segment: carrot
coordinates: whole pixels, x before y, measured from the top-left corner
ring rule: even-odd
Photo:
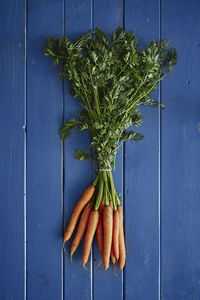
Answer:
[[[99,217],[99,221],[97,226],[96,235],[98,245],[100,253],[101,252],[103,251],[103,228],[102,219],[102,215],[100,212]]]
[[[104,194],[102,197],[101,203],[99,207],[99,212],[102,212],[104,205]],[[98,194],[97,195],[98,197]]]
[[[71,250],[71,258],[74,253],[79,245],[81,240],[83,237],[87,227],[88,221],[92,208],[93,207],[89,204],[87,204],[83,211],[78,227],[76,234],[72,242],[70,252]]]
[[[74,209],[70,220],[67,228],[64,235],[63,246],[64,247],[65,242],[69,240],[73,232],[81,212],[85,206],[89,202],[93,195],[95,191],[95,187],[94,185],[90,185],[85,191],[76,205]]]
[[[110,257],[112,264],[115,265],[116,263],[116,259],[114,255],[113,249],[113,245],[111,248],[111,252]]]
[[[107,270],[109,266],[110,255],[111,251],[112,238],[113,224],[113,210],[111,204],[111,202],[109,206],[104,206],[103,213],[103,261],[105,269]]]
[[[102,197],[102,199],[99,209],[99,221],[97,226],[96,235],[98,245],[100,253],[101,252],[103,251],[103,231],[102,216],[102,212],[104,204],[104,197]]]
[[[114,211],[113,216],[113,253],[117,261],[119,258],[119,213],[118,211]]]
[[[123,210],[121,206],[118,207],[119,217],[119,260],[118,265],[120,269],[123,269],[125,264],[126,257],[125,240],[124,235],[123,218]]]
[[[90,214],[85,238],[84,243],[83,256],[82,258],[83,264],[84,267],[87,262],[90,254],[90,253],[93,240],[97,226],[99,219],[99,212],[93,210]]]

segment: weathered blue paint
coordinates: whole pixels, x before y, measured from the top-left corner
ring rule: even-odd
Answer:
[[[149,107],[141,107],[140,110],[143,116],[143,126],[138,129],[144,136],[143,140],[136,143],[132,142],[127,142],[125,146],[125,212],[127,251],[127,263],[125,273],[125,295],[126,299],[134,299],[141,300],[152,299],[159,300],[159,113],[158,109]],[[135,1],[127,0],[125,3],[125,26],[126,30],[133,30],[139,40],[139,47],[146,46],[151,40],[155,39],[159,40],[159,3],[157,0],[153,1]],[[158,92],[154,92],[154,99],[158,101]]]
[[[64,228],[66,228],[75,204],[88,185],[90,185],[92,181],[92,164],[88,161],[78,161],[73,157],[75,150],[80,149],[89,152],[88,146],[90,141],[88,134],[73,132],[72,133],[69,139],[65,141],[64,146]],[[88,271],[82,268],[82,261],[83,241],[76,252],[73,256],[73,264],[70,263],[70,247],[72,239],[66,244],[66,252],[64,256],[64,300],[73,299],[91,299],[93,285],[92,283],[93,273],[92,254],[90,257],[87,267]],[[80,0],[75,1],[69,0],[65,0],[65,33],[69,38],[73,40],[79,37],[84,32],[90,31],[92,27],[92,4],[91,0],[84,1]],[[68,82],[65,82],[64,97],[64,119],[65,121],[75,116],[80,109],[77,99],[73,99],[69,92],[69,86]]]
[[[107,1],[87,0],[34,0],[20,1],[11,0],[0,2],[0,30],[2,41],[0,48],[1,69],[0,78],[1,91],[0,128],[0,156],[1,162],[0,189],[1,193],[0,228],[0,300],[42,299],[47,300],[95,299],[160,300],[200,300],[200,253],[200,207],[199,203],[200,123],[199,78],[200,50],[200,5],[198,1],[114,0]],[[66,246],[66,254],[62,250],[62,234],[67,224],[75,204],[84,190],[92,182],[94,166],[89,162],[74,160],[73,153],[78,148],[88,151],[89,135],[75,132],[64,144],[60,141],[58,131],[63,121],[75,116],[79,108],[77,102],[70,96],[68,83],[63,83],[58,74],[59,68],[51,66],[51,60],[43,56],[44,40],[49,35],[68,36],[73,40],[85,32],[97,27],[103,29],[108,35],[120,25],[135,32],[139,39],[141,48],[153,39],[171,39],[179,54],[179,60],[174,72],[161,84],[161,98],[157,90],[153,97],[163,102],[167,108],[161,113],[155,108],[140,108],[144,118],[144,125],[138,130],[145,135],[145,139],[137,143],[128,142],[118,154],[114,176],[117,188],[122,195],[125,214],[125,222],[127,253],[127,262],[124,273],[112,267],[105,273],[98,251],[96,241],[86,271],[82,267],[82,244],[73,257],[73,265],[69,259],[69,242]],[[27,193],[24,204],[24,192],[27,188]],[[27,130],[22,128],[27,120]]]
[[[25,85],[26,81],[25,72],[25,3],[11,0],[7,1],[0,1],[0,33],[1,37],[0,54],[0,89],[1,93],[0,108],[0,193],[1,197],[0,202],[0,299],[4,299],[8,300],[15,299],[23,299],[24,293],[24,191],[24,129]]]
[[[52,66],[51,60],[44,56],[44,47],[47,36],[52,35],[63,35],[63,1],[43,1],[29,0],[28,5],[27,49],[28,53],[27,76],[27,299],[41,299],[45,300],[50,299],[62,299],[62,218],[63,214],[62,209],[62,153],[61,142],[59,136],[59,128],[62,123],[63,107],[62,109],[63,94],[62,81],[56,73],[59,70]]]
[[[173,73],[162,83],[161,90],[162,100],[167,109],[162,113],[162,155],[161,165],[162,175],[161,188],[162,210],[161,221],[162,219],[162,283],[161,287],[162,299],[199,300],[200,296],[200,206],[199,198],[200,194],[200,89],[199,81],[200,73],[200,2],[194,1],[162,1],[161,10],[161,35],[162,39],[170,38],[172,42],[171,46],[176,47],[178,52],[178,63]]]

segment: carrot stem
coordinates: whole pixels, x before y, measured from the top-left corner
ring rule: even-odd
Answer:
[[[117,206],[121,206],[121,202],[119,197],[116,191],[116,200]]]
[[[95,192],[92,197],[89,203],[90,206],[93,206],[96,198],[97,193],[96,189]]]
[[[99,189],[97,199],[95,203],[94,210],[98,211],[96,210],[98,210],[102,199],[104,187],[104,183],[101,173],[99,175]]]
[[[99,175],[98,173],[93,183],[93,186],[96,186],[99,180]]]
[[[107,175],[106,173],[108,172],[103,172],[104,186],[104,201],[106,206],[110,205],[109,204],[109,191],[108,184]]]
[[[108,176],[109,183],[111,191],[111,200],[113,204],[113,208],[115,212],[117,210],[116,199],[114,198],[116,198],[115,194],[116,196],[116,191],[114,185],[113,177],[112,175],[112,171],[109,171],[107,176]]]

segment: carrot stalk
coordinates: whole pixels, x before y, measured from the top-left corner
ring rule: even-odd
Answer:
[[[78,247],[83,237],[86,230],[89,218],[92,208],[92,206],[88,203],[84,209],[82,214],[81,217],[76,234],[72,242],[70,252],[71,250],[71,258],[72,256]]]
[[[99,212],[93,210],[90,214],[85,238],[84,243],[83,256],[82,258],[83,264],[84,267],[87,262],[90,254],[90,253],[93,240],[97,226],[99,219]]]
[[[107,270],[109,266],[110,255],[111,251],[112,238],[113,224],[113,210],[111,204],[111,202],[109,206],[104,206],[103,213],[103,261],[105,269]]]
[[[94,207],[94,210],[98,210],[101,203],[102,198],[103,194],[104,184],[101,174],[98,176],[100,176],[99,183],[99,188],[96,200]]]
[[[76,205],[74,209],[70,220],[67,228],[64,235],[63,245],[63,249],[64,247],[65,242],[69,240],[74,230],[77,223],[79,217],[84,207],[85,207],[92,197],[95,191],[95,187],[92,185],[90,185],[85,191]]]
[[[120,269],[123,269],[125,264],[126,257],[125,240],[124,235],[123,218],[123,210],[121,206],[118,207],[119,217],[119,258],[118,265]]]

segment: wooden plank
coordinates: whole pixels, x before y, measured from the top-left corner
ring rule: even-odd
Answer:
[[[200,299],[200,289],[199,285],[200,271],[200,254],[199,250],[200,246],[200,206],[199,202],[200,188],[199,182],[200,174],[200,118],[199,114],[200,108],[200,102],[199,98],[200,90],[199,82],[200,74],[200,51],[200,29],[199,24],[200,6],[198,1],[163,1],[161,8],[162,31],[161,32],[162,39],[168,39],[172,40],[172,46],[176,48],[178,52],[178,63],[174,71],[162,84],[162,101],[166,106],[166,110],[162,115],[162,195],[162,289],[162,299],[168,300],[173,299],[181,300]]]
[[[125,226],[127,245],[127,262],[125,272],[125,299],[132,299],[142,300],[151,299],[159,299],[159,220],[158,213],[159,209],[158,184],[159,154],[159,110],[148,107],[141,107],[140,111],[144,117],[143,124],[139,131],[145,136],[143,141],[137,142],[127,142],[125,146],[125,216],[126,226]],[[144,46],[153,39],[159,39],[159,2],[155,0],[149,1],[145,0],[141,1],[137,1],[125,0],[125,26],[126,30],[133,30],[138,38],[140,46]],[[158,99],[158,91],[154,95],[154,99]]]
[[[89,151],[88,146],[90,142],[89,136],[83,133],[73,132],[68,140],[65,141],[64,158],[64,175],[65,173],[64,182],[64,227],[66,228],[75,205],[83,192],[90,183],[91,185],[92,177],[92,164],[88,161],[77,161],[73,156],[75,149],[81,149],[87,152]],[[72,239],[66,245],[67,252],[64,256],[64,299],[91,299],[92,289],[92,255],[87,265],[88,271],[82,268],[82,260],[83,242],[79,247],[73,257],[73,263],[71,264],[69,259],[70,253],[70,247]],[[88,0],[84,1],[80,0],[69,0],[65,2],[65,33],[70,39],[74,40],[84,33],[91,30],[92,18],[91,12],[92,10],[92,1]],[[64,118],[66,121],[71,118],[76,116],[77,112],[80,110],[80,106],[77,100],[72,98],[69,92],[69,83],[65,81],[64,102]]]
[[[117,267],[115,268],[111,262],[109,268],[106,272],[103,266],[102,257],[99,251],[96,241],[95,240],[94,249],[94,299],[111,299],[115,298],[117,300],[122,299],[123,295],[123,274]],[[112,31],[116,30],[118,26],[123,26],[123,0],[115,0],[109,1],[104,0],[100,1],[94,1],[94,28],[98,27],[105,32],[108,37],[110,37]],[[122,194],[122,200],[123,198],[123,189],[122,185],[123,175],[123,149],[120,149],[117,156],[116,165],[116,170],[113,174],[116,188],[117,188],[118,192]]]
[[[62,144],[58,132],[62,122],[63,90],[62,81],[56,73],[58,69],[52,67],[52,61],[43,55],[45,42],[46,38],[55,34],[59,35],[63,35],[63,1],[50,1],[30,0],[28,4],[28,74],[27,82],[28,84],[27,90],[28,94],[27,115],[27,253],[28,257],[27,266],[28,275],[27,286],[27,297],[29,300],[34,299],[62,299],[62,208],[62,168],[61,164],[62,158]]]
[[[0,56],[1,60],[0,71],[1,100],[0,105],[0,159],[1,163],[0,182],[1,199],[0,204],[0,238],[1,242],[0,253],[0,299],[7,299],[24,299],[24,204],[24,132],[23,128],[24,122],[25,92],[25,1],[21,2],[10,0],[0,2],[0,29],[1,39]]]

